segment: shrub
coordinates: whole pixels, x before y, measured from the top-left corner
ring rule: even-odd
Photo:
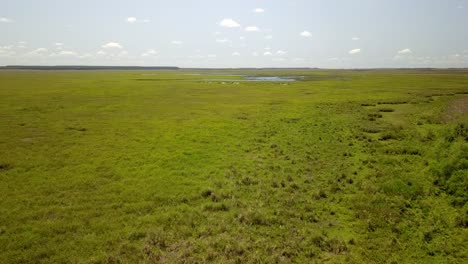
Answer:
[[[325,191],[321,189],[322,190],[320,190],[316,193],[314,195],[314,199],[318,200],[323,198],[327,198],[328,196]]]
[[[10,164],[4,163],[0,163],[0,170],[7,170],[11,169],[12,166]]]
[[[456,217],[455,222],[456,226],[459,227],[464,228],[468,228],[468,213],[466,212],[464,212],[462,213]]]
[[[396,140],[398,139],[396,135],[396,134],[389,132],[390,133],[385,133],[385,134],[381,136],[379,140],[384,141],[390,140],[394,139],[392,140]]]
[[[431,130],[430,129],[424,137],[423,137],[421,141],[424,142],[433,141],[436,137],[435,133]]]
[[[387,194],[394,195],[400,195],[406,198],[414,198],[419,195],[421,194],[422,190],[419,186],[414,184],[410,182],[404,182],[403,180],[399,179],[390,179],[382,184],[382,191]]]
[[[370,133],[377,133],[381,132],[380,129],[376,128],[363,128],[363,130],[362,128],[363,132]]]
[[[405,101],[380,101],[382,102],[378,102],[378,104],[389,104],[393,105],[402,104],[406,104],[409,102]]]
[[[454,137],[460,137],[464,139],[466,141],[468,141],[468,126],[462,123],[459,123],[454,129],[453,133]]]
[[[454,205],[461,206],[463,206],[467,201],[468,203],[468,174],[466,170],[467,169],[463,170],[458,170],[451,174],[450,178],[447,180],[446,185],[446,189],[449,194],[455,197]]]
[[[394,109],[390,108],[381,108],[380,107],[379,112],[394,112]]]
[[[465,155],[467,148],[452,148],[452,151],[445,151],[442,153],[447,153],[449,158],[440,161],[431,166],[431,170],[435,177],[434,184],[438,186],[453,198],[452,204],[456,206],[463,206],[468,200],[468,180],[466,176],[468,168],[468,160]]]
[[[207,189],[207,190],[202,191],[201,196],[205,198],[209,197],[210,196],[214,193],[211,189]]]
[[[389,149],[386,149],[385,152],[386,154],[397,155],[415,155],[420,156],[421,154],[418,149],[402,148],[393,148]]]
[[[382,114],[378,113],[371,113],[373,114],[368,114],[368,117],[373,118],[381,118],[384,116]]]

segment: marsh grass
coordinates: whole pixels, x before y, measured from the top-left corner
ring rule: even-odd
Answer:
[[[384,263],[462,263],[467,257],[466,231],[467,225],[467,114],[455,115],[449,119],[443,117],[453,103],[467,95],[467,71],[299,71],[224,71],[225,75],[304,76],[286,86],[265,82],[239,82],[238,86],[199,81],[208,78],[220,78],[219,72],[205,71],[196,77],[186,77],[187,71],[129,72],[123,71],[75,71],[53,72],[25,71],[0,71],[0,78],[0,155],[0,263]],[[150,78],[141,78],[146,73],[155,74]]]

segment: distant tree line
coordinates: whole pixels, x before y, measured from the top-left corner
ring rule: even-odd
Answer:
[[[7,69],[31,70],[178,70],[180,67],[170,66],[38,66],[16,65],[8,65],[0,68]]]

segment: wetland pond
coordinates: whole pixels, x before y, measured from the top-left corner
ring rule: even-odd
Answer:
[[[226,82],[292,82],[296,81],[296,78],[302,78],[300,77],[279,76],[243,76],[243,79],[221,79],[223,78],[217,79],[205,79],[202,81]]]

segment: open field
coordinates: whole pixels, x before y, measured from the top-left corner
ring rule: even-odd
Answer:
[[[294,71],[5,71],[0,71],[0,263],[197,263],[210,262],[233,263],[466,263],[468,254],[468,70]],[[242,74],[266,76],[301,76],[296,82],[241,82]]]

